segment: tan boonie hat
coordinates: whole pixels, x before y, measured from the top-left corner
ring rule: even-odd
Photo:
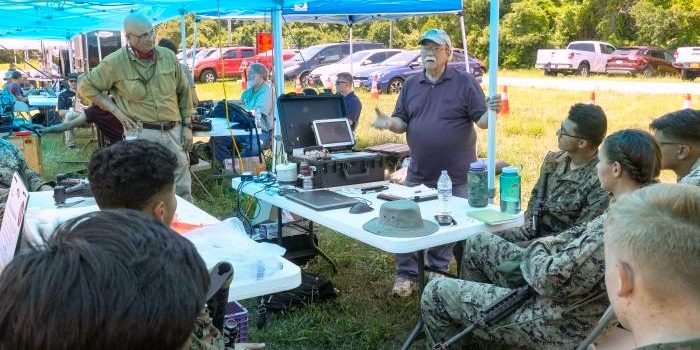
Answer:
[[[425,40],[429,40],[437,44],[442,45],[446,45],[452,47],[451,40],[449,36],[445,31],[441,29],[434,28],[426,31],[422,34],[420,38],[418,43],[422,45]]]
[[[402,238],[410,238],[426,236],[438,231],[439,227],[435,222],[422,219],[420,208],[415,202],[408,200],[384,202],[380,208],[379,217],[372,219],[363,225],[363,229],[372,233],[383,236]]]

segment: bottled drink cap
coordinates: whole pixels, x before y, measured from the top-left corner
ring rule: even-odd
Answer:
[[[518,170],[516,167],[512,166],[507,166],[502,169],[502,173],[505,174],[518,174]]]
[[[470,164],[470,170],[475,171],[483,171],[487,169],[487,165],[484,163],[480,161],[478,161]]]

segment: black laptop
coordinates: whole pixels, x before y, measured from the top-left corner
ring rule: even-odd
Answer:
[[[350,207],[359,202],[358,200],[326,189],[320,189],[322,190],[317,190],[302,192],[288,194],[284,196],[290,200],[319,211],[323,211],[342,208]]]

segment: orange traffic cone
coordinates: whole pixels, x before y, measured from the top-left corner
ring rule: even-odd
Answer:
[[[300,94],[304,91],[303,90],[301,83],[300,78],[298,75],[295,80],[295,93]]]
[[[245,70],[243,70],[242,74],[241,87],[243,90],[247,89],[247,69]]]
[[[692,108],[691,101],[691,94],[686,94],[684,100],[683,105],[683,109],[688,109]]]
[[[509,103],[508,99],[507,86],[504,86],[503,91],[501,95],[501,107],[499,111],[499,114],[509,114]]]
[[[378,100],[379,96],[379,92],[378,87],[376,75],[374,75],[373,77],[372,75],[371,91],[370,89],[371,98],[377,100]]]
[[[596,104],[596,100],[595,91],[592,91],[591,94],[589,102],[589,104],[595,105]]]

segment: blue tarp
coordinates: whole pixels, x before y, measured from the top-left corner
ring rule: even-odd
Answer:
[[[135,12],[141,13],[152,19],[153,23],[160,23],[177,17],[182,13],[194,13],[211,16],[269,16],[272,9],[277,7],[281,3],[283,16],[308,16],[307,22],[346,23],[360,23],[372,20],[387,19],[430,13],[453,13],[461,10],[462,6],[461,0],[344,0],[340,1],[318,0],[245,0],[222,1],[206,0],[137,0],[41,1],[22,0],[15,2],[5,2],[0,17],[0,38],[41,39],[65,39],[81,33],[96,30],[121,30],[123,18],[130,13]]]

